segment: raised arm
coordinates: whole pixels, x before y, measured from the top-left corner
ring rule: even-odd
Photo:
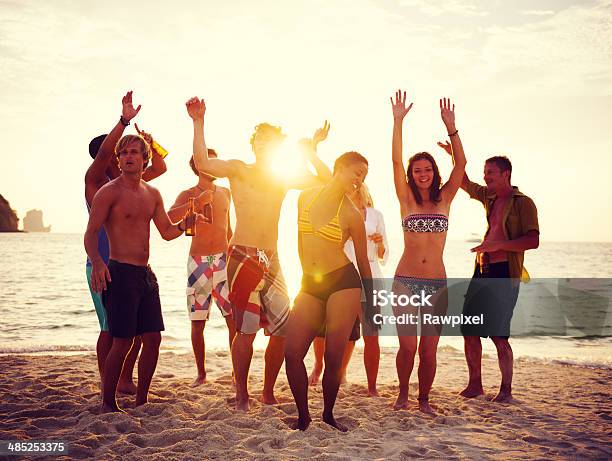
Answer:
[[[135,109],[132,102],[132,91],[128,91],[122,99],[122,112],[119,120],[111,131],[104,140],[94,160],[88,169],[85,176],[85,193],[87,202],[92,204],[93,198],[101,184],[106,180],[105,175],[106,169],[114,153],[114,149],[118,141],[121,137],[126,127],[129,123],[138,113],[141,107],[140,105]]]
[[[204,136],[204,117],[206,109],[204,100],[194,97],[186,102],[187,111],[193,122],[194,131],[193,146],[193,150],[194,162],[198,171],[216,177],[229,177],[235,175],[237,171],[237,165],[235,160],[229,161],[211,158],[209,159]]]
[[[160,176],[167,171],[167,167],[164,159],[161,152],[158,152],[155,148],[153,143],[153,139],[152,135],[142,130],[141,131],[136,123],[135,128],[139,135],[143,137],[151,147],[152,155],[151,159],[151,163],[145,170],[142,175],[142,179],[147,182]]]
[[[392,96],[390,99],[392,104],[393,122],[392,151],[392,158],[394,181],[397,196],[401,203],[414,200],[406,179],[406,173],[403,161],[403,156],[402,152],[403,148],[402,132],[403,128],[403,119],[413,106],[413,102],[406,107],[406,91],[397,90],[395,94],[395,103]]]
[[[458,131],[455,124],[455,114],[454,109],[455,105],[447,98],[440,99],[441,118],[446,128],[451,144],[451,154],[454,166],[448,181],[442,188],[442,194],[448,204],[453,199],[457,191],[462,184],[464,180],[465,173],[466,159]]]
[[[308,157],[308,161],[313,165],[317,174],[317,177],[321,183],[325,184],[332,179],[332,173],[328,166],[323,162],[320,159],[317,154],[317,148],[320,142],[324,141],[327,137],[330,129],[329,121],[325,120],[323,127],[316,130],[312,138],[312,155]]]
[[[300,141],[299,145],[303,150],[307,161],[315,168],[316,176],[311,174],[306,171],[298,178],[292,179],[288,186],[289,188],[298,189],[305,189],[320,186],[329,182],[332,177],[332,173],[328,166],[319,158],[317,152],[318,144],[327,138],[330,129],[330,125],[326,119],[322,128],[316,130],[312,138],[305,138]]]
[[[444,150],[447,154],[451,156],[451,158],[453,157],[452,144],[448,141],[443,142],[439,141],[438,140],[437,145]],[[460,188],[467,192],[468,186],[470,182],[470,181],[465,170],[460,184]]]
[[[98,232],[108,217],[114,198],[114,190],[108,187],[103,187],[99,191],[93,198],[87,228],[84,237],[84,244],[86,252],[92,264],[92,273],[91,282],[93,291],[100,292],[106,289],[106,283],[111,281],[110,274],[106,265],[99,254],[98,247]]]

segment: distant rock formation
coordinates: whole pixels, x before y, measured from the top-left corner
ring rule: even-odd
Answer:
[[[43,222],[43,214],[41,210],[29,210],[23,220],[24,231],[29,232],[50,232],[51,226],[44,227]]]
[[[18,231],[18,224],[19,220],[17,216],[15,211],[11,208],[9,203],[0,193],[0,232],[14,232]]]

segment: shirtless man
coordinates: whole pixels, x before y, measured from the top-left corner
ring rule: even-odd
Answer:
[[[117,178],[120,174],[117,159],[113,154],[114,145],[107,144],[104,150],[99,149],[107,135],[103,134],[91,140],[89,147],[89,154],[94,159],[85,175],[85,194],[86,204],[89,211],[94,196],[100,188],[111,180]],[[87,258],[86,267],[86,272],[88,284],[101,329],[96,347],[101,384],[103,380],[104,363],[112,344],[112,338],[108,331],[108,325],[100,294],[91,289],[91,262]],[[134,366],[141,346],[141,339],[136,337],[132,348],[127,356],[122,370],[117,389],[120,393],[135,394],[137,390],[132,378]],[[163,157],[153,149],[151,163],[144,171],[142,177],[143,181],[149,181],[163,174],[167,169]],[[98,250],[104,262],[108,263],[110,250],[105,229],[101,228],[98,234]],[[128,92],[123,99],[123,106],[131,104],[132,92]],[[148,133],[140,132],[147,138],[153,139]]]
[[[140,110],[133,107],[130,92],[129,97],[124,103],[122,117],[103,142],[102,151],[114,145],[122,175],[100,188],[93,200],[84,241],[86,250],[92,265],[92,290],[101,293],[113,342],[104,365],[103,395],[102,412],[120,412],[115,396],[118,380],[125,358],[133,343],[134,337],[142,336],[142,351],[138,366],[138,383],[136,397],[136,406],[146,403],[150,384],[156,367],[161,339],[160,332],[164,330],[157,280],[148,265],[149,251],[150,221],[154,222],[164,240],[171,240],[181,235],[184,230],[183,221],[173,225],[165,211],[160,192],[142,180],[143,169],[150,157],[150,147],[142,137],[135,135],[126,135],[117,142],[124,129]],[[110,259],[107,267],[98,250],[98,233],[103,224],[110,240]]]
[[[199,223],[196,227],[196,234],[192,240],[187,265],[187,306],[191,323],[191,340],[198,373],[191,387],[206,383],[204,327],[210,314],[213,297],[223,315],[228,327],[230,349],[235,333],[231,305],[228,299],[229,291],[226,270],[228,242],[232,235],[229,218],[230,192],[227,188],[216,186],[213,181],[217,178],[198,172],[192,156],[189,162],[191,169],[199,179],[195,186],[181,192],[168,213],[171,221],[178,221],[184,216],[187,210],[189,198],[194,197],[196,209],[201,212],[204,204],[212,202],[213,223]],[[208,149],[209,157],[216,158],[217,156],[213,149]]]
[[[500,402],[512,401],[513,353],[509,340],[511,319],[518,295],[521,278],[529,277],[523,265],[525,251],[539,247],[539,230],[537,210],[533,201],[511,184],[512,165],[508,157],[496,156],[486,160],[484,167],[484,179],[486,187],[470,181],[465,173],[461,186],[470,196],[483,204],[487,213],[488,228],[483,242],[470,251],[477,253],[475,271],[466,296],[463,313],[468,316],[484,314],[484,325],[462,325],[465,353],[469,374],[469,384],[460,394],[468,399],[484,394],[481,375],[481,364],[482,352],[481,337],[490,337],[497,349],[498,361],[502,377],[500,389],[493,401]],[[449,153],[449,144],[437,143]]]
[[[280,128],[264,123],[257,126],[250,142],[256,159],[254,164],[247,164],[239,160],[224,160],[209,158],[204,139],[204,116],[206,108],[203,100],[194,97],[185,104],[194,125],[194,160],[199,171],[217,177],[228,177],[236,213],[236,228],[229,245],[227,271],[235,323],[237,332],[232,345],[232,358],[236,384],[236,410],[249,410],[248,376],[253,350],[253,341],[259,328],[263,327],[270,338],[265,354],[265,368],[264,385],[261,400],[264,404],[277,404],[273,390],[284,356],[284,339],[290,308],[290,302],[277,255],[278,224],[282,201],[290,188],[302,189],[324,184],[331,179],[331,171],[316,155],[317,144],[326,138],[329,128],[328,124],[316,131],[310,145],[308,160],[315,169],[318,176],[305,173],[298,179],[290,180],[271,177],[271,167],[274,161],[273,155],[284,139]]]

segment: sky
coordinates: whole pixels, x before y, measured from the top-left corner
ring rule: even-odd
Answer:
[[[397,88],[405,89],[414,106],[404,125],[404,157],[423,150],[433,152],[445,179],[452,168],[448,157],[435,144],[446,137],[439,113],[438,98],[451,97],[456,105],[456,121],[468,159],[467,171],[471,179],[481,180],[484,159],[492,155],[507,154],[513,162],[513,183],[534,199],[540,214],[541,239],[551,241],[612,241],[612,179],[612,0],[576,1],[560,0],[530,1],[464,0],[311,1],[299,2],[257,1],[98,2],[79,0],[20,1],[0,0],[0,191],[22,219],[28,209],[41,209],[54,232],[83,232],[87,222],[83,177],[91,160],[86,150],[90,139],[113,128],[121,112],[121,97],[130,89],[142,110],[135,121],[169,151],[167,173],[155,182],[169,207],[178,193],[196,182],[186,163],[191,153],[192,127],[183,103],[193,95],[206,98],[206,142],[225,158],[253,159],[248,141],[254,126],[263,120],[280,126],[293,138],[309,136],[327,119],[332,123],[329,139],[319,147],[320,156],[329,166],[343,151],[358,150],[371,162],[367,181],[377,206],[384,214],[391,233],[401,234],[399,208],[393,189],[390,156],[392,119],[389,98]],[[463,239],[485,231],[483,207],[460,192],[452,206],[449,238]],[[286,201],[281,226],[293,229],[296,192]]]

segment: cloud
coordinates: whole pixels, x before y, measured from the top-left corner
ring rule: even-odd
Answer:
[[[612,1],[600,1],[590,6],[573,6],[559,12],[552,16],[542,16],[542,20],[518,26],[508,27],[493,26],[482,30],[487,36],[484,42],[480,79],[500,79],[509,83],[518,82],[527,90],[530,86],[548,94],[553,94],[561,91],[566,95],[578,95],[589,94],[612,95],[612,42]],[[607,80],[601,77],[607,75]]]
[[[555,11],[551,10],[523,10],[525,11],[521,11],[521,14],[529,16],[550,16],[555,14]]]
[[[479,8],[474,2],[466,0],[434,1],[420,0],[400,0],[399,5],[401,6],[418,8],[422,12],[427,15],[435,17],[450,13],[459,15],[460,16],[488,16],[490,13]]]

